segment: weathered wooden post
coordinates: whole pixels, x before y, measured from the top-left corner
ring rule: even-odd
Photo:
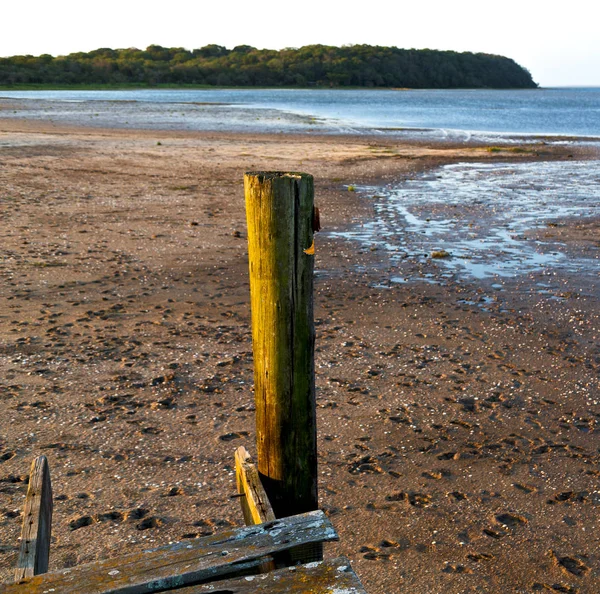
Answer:
[[[313,213],[314,188],[312,176],[304,173],[253,172],[245,174],[245,193],[248,230],[256,414],[258,470],[275,514],[279,518],[314,510],[318,508],[317,489],[316,416],[314,366],[313,273],[314,268]]]
[[[16,568],[14,572],[14,578],[17,583],[26,578],[48,572],[53,504],[49,466],[45,456],[36,457],[31,466],[28,489],[25,504],[22,527],[20,550]]]

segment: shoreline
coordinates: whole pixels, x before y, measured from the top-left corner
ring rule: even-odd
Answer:
[[[469,157],[469,151],[486,151],[493,154],[486,155],[482,152],[477,152],[477,157],[484,160],[509,158],[517,161],[521,159],[537,160],[551,160],[564,158],[593,159],[600,156],[600,147],[595,146],[596,137],[548,135],[516,135],[511,137],[521,141],[518,146],[496,146],[493,140],[468,140],[385,136],[376,132],[382,128],[374,128],[371,133],[311,132],[261,132],[241,130],[205,130],[166,128],[127,128],[116,126],[101,126],[72,123],[55,122],[48,118],[32,119],[24,117],[9,118],[3,117],[0,110],[0,133],[32,133],[65,135],[69,134],[96,135],[121,135],[126,136],[137,135],[158,138],[161,134],[178,138],[228,138],[240,140],[256,138],[274,141],[282,141],[286,138],[292,138],[299,142],[306,142],[373,145],[378,143],[409,148],[424,148],[432,150],[448,151],[459,150],[460,156]],[[556,141],[561,139],[573,141],[573,145],[550,144],[544,141]],[[415,128],[415,131],[428,130]],[[587,139],[594,142],[587,144]]]
[[[49,457],[55,497],[51,570],[117,555],[121,547],[133,552],[243,524],[232,472],[234,449],[241,444],[255,452],[250,327],[242,175],[247,170],[303,170],[313,174],[324,232],[317,235],[315,297],[320,503],[342,537],[325,554],[347,554],[369,593],[486,591],[491,594],[518,591],[600,591],[600,542],[596,531],[583,529],[599,523],[600,415],[597,394],[600,359],[598,290],[575,273],[552,275],[543,270],[510,279],[500,292],[487,281],[400,284],[378,288],[403,263],[391,262],[386,254],[330,235],[373,219],[373,202],[347,186],[393,185],[447,163],[598,159],[594,146],[523,146],[529,153],[491,152],[484,146],[399,141],[388,137],[295,135],[77,128],[33,121],[0,119],[0,184],[3,209],[0,309],[0,488],[0,580],[8,580],[16,557],[22,506],[30,460],[40,452]],[[572,253],[597,254],[597,218],[547,228]],[[423,263],[435,275],[435,262]]]
[[[344,113],[313,105],[314,113],[308,112],[303,102],[283,108],[275,101],[263,103],[257,96],[238,103],[232,96],[223,97],[224,101],[177,100],[175,95],[168,101],[145,101],[128,97],[125,89],[123,99],[115,99],[111,91],[106,91],[106,99],[89,99],[84,94],[69,99],[48,97],[12,98],[0,96],[0,117],[44,122],[50,119],[59,125],[134,130],[160,130],[255,134],[297,134],[335,136],[384,136],[397,141],[434,143],[493,144],[579,144],[600,146],[600,132],[576,135],[571,132],[541,132],[497,131],[460,126],[457,121],[446,126],[429,127],[421,125],[405,126],[391,125],[380,118],[381,126],[362,121],[351,109]],[[122,109],[118,112],[114,108],[119,103]],[[412,118],[408,109],[407,118]],[[229,91],[220,89],[216,93]],[[479,108],[474,104],[471,109]]]

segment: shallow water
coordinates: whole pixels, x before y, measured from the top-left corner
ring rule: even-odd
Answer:
[[[185,129],[195,130],[316,131],[324,133],[364,133],[401,134],[435,139],[470,140],[506,139],[511,135],[552,135],[600,138],[600,88],[564,88],[511,91],[485,90],[371,90],[259,89],[73,91],[0,91],[0,97],[26,99],[26,113],[3,111],[2,117],[48,117],[67,122],[103,126]]]
[[[360,242],[365,246],[386,250],[400,270],[409,271],[392,277],[390,282],[405,282],[413,280],[433,280],[427,275],[411,273],[410,263],[428,260],[439,268],[441,277],[463,280],[494,278],[502,279],[548,269],[560,269],[598,276],[598,258],[569,258],[556,241],[531,238],[527,234],[538,229],[548,229],[548,224],[558,219],[600,216],[600,161],[579,162],[539,162],[514,164],[486,163],[461,163],[445,166],[407,181],[397,187],[379,188],[357,188],[366,195],[374,195],[376,217],[363,226],[335,235]],[[443,257],[431,258],[436,252]]]

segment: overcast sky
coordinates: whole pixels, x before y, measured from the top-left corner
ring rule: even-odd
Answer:
[[[434,0],[402,2],[398,0],[362,0],[354,1],[306,0],[296,3],[283,0],[194,0],[174,0],[158,2],[151,0],[103,0],[94,4],[77,0],[31,0],[24,2],[4,0],[1,12],[0,56],[47,53],[55,56],[102,47],[118,48],[131,47],[144,48],[151,44],[192,49],[213,43],[230,48],[244,44],[262,48],[278,49],[319,43],[329,45],[361,44],[481,52],[504,55],[513,59],[532,73],[534,80],[543,86],[580,85],[600,85],[600,35],[598,31],[599,6],[597,0],[572,0],[558,3],[551,0],[505,0],[501,2],[485,2],[481,0]]]

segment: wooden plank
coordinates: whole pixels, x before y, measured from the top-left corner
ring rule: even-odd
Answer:
[[[256,466],[247,450],[241,445],[235,452],[236,479],[238,492],[241,495],[240,500],[246,525],[253,525],[275,520],[275,515],[266,493],[262,485]]]
[[[53,503],[49,466],[45,456],[38,456],[33,462],[31,467],[27,494],[25,504],[19,556],[14,574],[16,583],[25,578],[44,573],[48,571]]]
[[[241,495],[240,500],[245,523],[247,525],[255,525],[274,520],[276,519],[270,503],[262,485],[257,469],[248,451],[241,445],[235,452],[236,481],[238,492]],[[259,566],[260,573],[267,573],[276,569],[276,564],[274,560],[270,560],[263,563]]]
[[[236,470],[236,480],[239,494],[244,495],[240,498],[243,515],[246,525],[257,524],[275,519],[274,513],[262,484],[258,471],[245,447],[241,446],[235,452]],[[283,554],[277,556],[274,562],[266,562],[259,567],[262,574],[273,570],[277,567],[281,567],[323,560],[323,546],[322,542],[318,542],[293,548]]]
[[[213,594],[248,594],[259,593],[281,594],[285,593],[294,594],[306,593],[317,594],[367,594],[358,577],[352,569],[348,558],[341,557],[332,560],[310,563],[306,565],[291,567],[269,573],[230,580],[226,580],[204,585],[198,585],[178,590],[176,594],[203,594],[209,592]]]
[[[53,591],[62,594],[136,594],[163,591],[235,575],[241,570],[253,569],[271,555],[298,545],[313,542],[337,540],[337,535],[332,525],[321,510],[258,525],[230,530],[192,541],[176,543],[157,549],[92,563],[38,576],[22,581],[20,585],[10,585],[3,590],[3,594],[41,594]]]
[[[258,471],[276,516],[280,518],[318,509],[317,483],[316,416],[314,358],[313,271],[314,267],[313,212],[314,190],[312,176],[304,173],[264,172],[250,172],[244,177],[248,238],[255,390]]]

